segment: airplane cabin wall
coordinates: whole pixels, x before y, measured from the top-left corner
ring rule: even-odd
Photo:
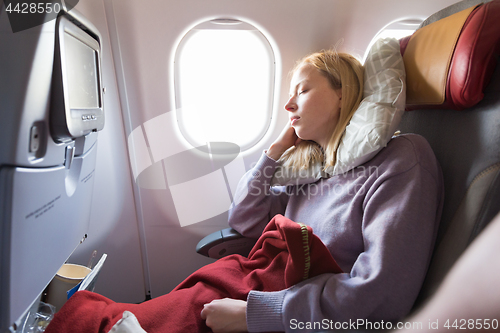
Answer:
[[[453,0],[379,0],[375,1],[359,0],[264,0],[242,1],[226,0],[142,1],[120,0],[80,0],[76,8],[91,20],[101,32],[104,40],[103,61],[104,68],[106,123],[104,130],[100,133],[91,226],[88,240],[81,245],[71,258],[83,262],[94,248],[108,254],[108,260],[98,281],[96,291],[117,301],[136,302],[141,292],[149,292],[155,297],[168,292],[194,270],[213,261],[195,253],[195,245],[203,236],[227,226],[227,211],[197,224],[181,227],[173,198],[164,173],[160,172],[158,183],[165,183],[164,188],[150,189],[138,186],[131,172],[127,144],[131,132],[137,129],[145,134],[144,124],[149,121],[155,121],[170,112],[176,112],[173,97],[173,59],[176,47],[181,38],[190,28],[203,21],[218,18],[232,18],[244,20],[259,28],[271,40],[277,62],[277,96],[271,124],[267,134],[254,148],[243,154],[245,169],[249,169],[280,132],[289,117],[283,109],[288,97],[289,72],[296,60],[311,52],[335,46],[342,39],[337,49],[355,54],[361,59],[370,40],[380,29],[393,20],[404,18],[423,18],[457,1]],[[165,128],[165,138],[173,138],[180,133],[173,123]],[[165,145],[185,146],[185,141],[179,137],[161,143]],[[193,209],[197,209],[200,203],[191,202]]]

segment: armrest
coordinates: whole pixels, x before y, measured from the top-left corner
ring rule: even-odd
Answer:
[[[246,257],[249,253],[256,241],[256,239],[248,238],[244,237],[235,230],[231,228],[227,228],[215,232],[205,237],[197,244],[196,249],[197,253],[198,253],[211,258],[218,259],[231,254],[239,254]]]

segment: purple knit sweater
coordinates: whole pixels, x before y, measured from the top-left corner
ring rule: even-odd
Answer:
[[[280,213],[294,221],[309,225],[324,243],[345,273],[320,275],[285,290],[276,292],[251,291],[247,300],[247,324],[250,332],[287,331],[304,332],[328,328],[332,329],[362,319],[375,323],[399,320],[408,314],[416,298],[426,273],[435,240],[444,194],[441,170],[429,145],[423,137],[411,134],[395,137],[370,161],[346,173],[303,186],[269,187],[277,162],[263,154],[255,167],[244,175],[239,184],[235,198],[242,200],[229,211],[229,225],[246,236],[257,238],[274,215]]]

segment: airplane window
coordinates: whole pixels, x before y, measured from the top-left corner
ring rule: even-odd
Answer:
[[[252,25],[238,20],[221,19],[204,22],[191,29],[182,39],[176,51],[174,69],[176,112],[181,133],[193,147],[205,145],[209,142],[229,142],[237,144],[243,151],[255,145],[265,134],[270,124],[273,104],[275,68],[274,54],[270,44],[263,34]]]
[[[378,39],[392,37],[398,39],[411,35],[420,25],[424,20],[420,18],[413,18],[409,19],[403,19],[394,21],[388,24],[381,29],[373,38],[370,42],[366,51],[363,59],[363,63],[365,61],[369,51],[373,45]]]

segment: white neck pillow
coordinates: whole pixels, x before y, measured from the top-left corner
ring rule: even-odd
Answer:
[[[376,155],[380,150],[386,146],[398,127],[405,107],[406,93],[406,78],[404,64],[400,51],[399,41],[393,38],[387,38],[377,40],[372,47],[365,62],[364,83],[364,90],[363,99],[347,127],[344,135],[337,151],[337,161],[331,173],[332,175],[341,174],[368,161]]]

